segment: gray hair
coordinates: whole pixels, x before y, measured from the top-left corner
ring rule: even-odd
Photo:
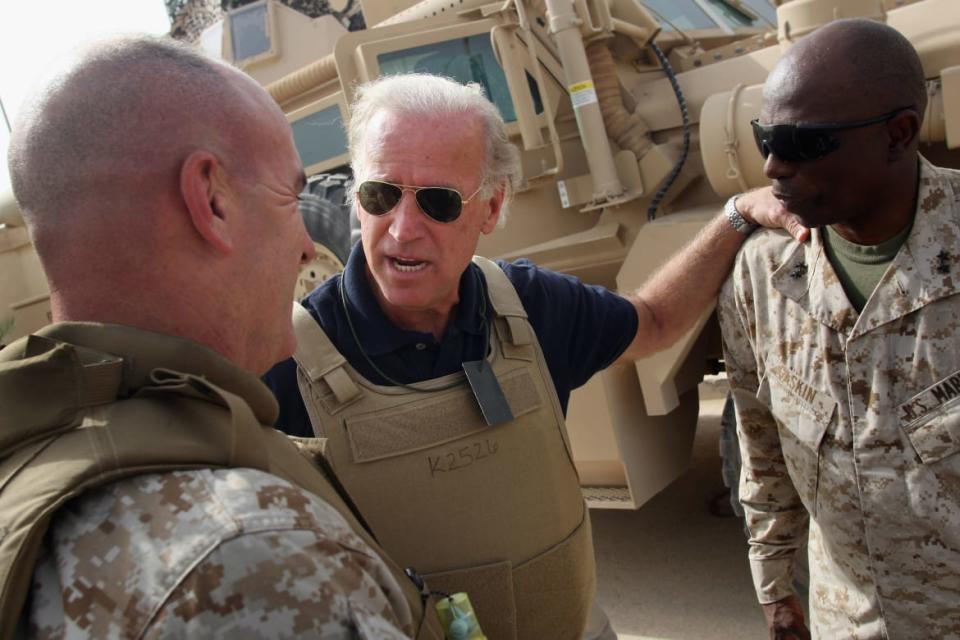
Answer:
[[[376,114],[382,111],[415,116],[459,116],[473,114],[480,119],[485,135],[486,145],[485,162],[481,172],[483,197],[489,197],[494,189],[504,188],[504,200],[500,220],[501,225],[506,220],[506,207],[520,185],[521,175],[519,152],[509,139],[504,122],[496,106],[485,97],[482,87],[475,83],[461,84],[449,78],[427,74],[404,74],[383,77],[360,86],[352,105],[348,131],[349,148],[354,175],[362,180],[366,175],[364,139],[369,123]]]

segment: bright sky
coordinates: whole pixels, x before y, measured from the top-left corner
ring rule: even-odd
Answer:
[[[141,32],[159,35],[168,32],[170,27],[163,0],[0,0],[0,98],[12,125],[19,106],[47,65],[86,41],[113,34]],[[5,123],[0,119],[0,189],[8,189],[9,181],[6,160],[6,153],[9,137]]]

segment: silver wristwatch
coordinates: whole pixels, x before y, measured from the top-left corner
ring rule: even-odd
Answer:
[[[759,226],[755,223],[748,222],[739,212],[736,207],[736,201],[740,194],[737,194],[728,199],[724,206],[724,212],[730,224],[734,230],[745,235],[749,234]]]

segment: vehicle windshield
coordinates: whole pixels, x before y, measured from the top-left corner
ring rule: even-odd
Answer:
[[[509,123],[517,120],[516,112],[510,96],[506,76],[496,60],[488,32],[471,36],[385,53],[378,56],[380,71],[384,76],[405,73],[427,73],[452,78],[462,83],[475,82],[482,86],[487,97],[496,104],[505,122]],[[535,81],[527,74],[536,113],[542,113],[542,101]]]

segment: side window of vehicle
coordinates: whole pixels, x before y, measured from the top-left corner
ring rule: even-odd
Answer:
[[[347,152],[347,142],[345,130],[339,105],[334,104],[325,108],[304,116],[291,122],[295,145],[304,167],[309,167]]]
[[[654,15],[658,17],[664,31],[717,28],[719,22],[732,29],[745,28],[770,28],[776,26],[776,11],[766,0],[740,0],[739,4],[718,0],[643,0],[642,4],[653,11]],[[750,16],[742,8],[753,12],[757,17]]]
[[[233,61],[241,66],[245,64],[271,57],[275,54],[273,41],[274,37],[270,8],[267,2],[255,2],[231,12],[228,16],[227,22]]]
[[[777,22],[775,9],[768,0],[742,0],[740,1],[771,26],[776,26]],[[760,26],[755,23],[754,26]]]
[[[653,11],[655,16],[659,18],[664,31],[672,31],[676,28],[681,29],[702,29],[715,28],[718,26],[694,0],[644,0],[643,4]]]

